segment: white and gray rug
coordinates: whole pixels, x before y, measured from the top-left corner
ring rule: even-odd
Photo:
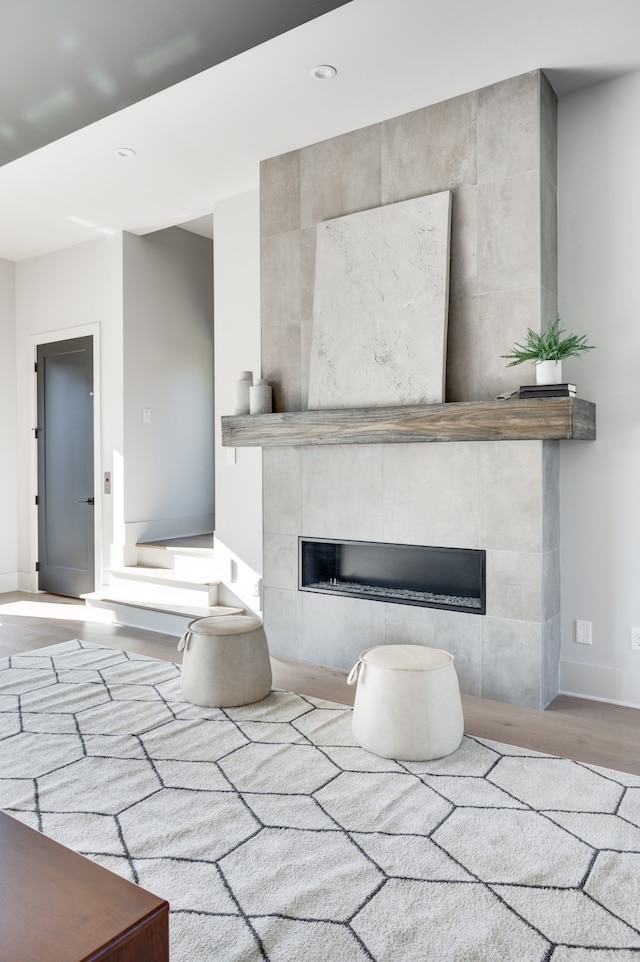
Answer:
[[[171,902],[171,962],[517,962],[637,962],[640,958],[640,778],[470,737],[454,755],[432,763],[400,763],[379,758],[353,745],[348,708],[288,692],[273,692],[262,702],[239,709],[200,709],[181,699],[177,666],[76,640],[0,661],[0,808]]]

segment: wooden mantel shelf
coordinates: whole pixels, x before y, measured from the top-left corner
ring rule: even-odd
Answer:
[[[410,442],[480,440],[541,440],[564,439],[595,440],[595,404],[581,398],[562,398],[468,402],[358,409],[319,410],[258,415],[222,417],[222,444],[227,447]]]

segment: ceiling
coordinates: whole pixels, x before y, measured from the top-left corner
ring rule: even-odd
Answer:
[[[219,199],[258,187],[259,160],[461,94],[535,68],[543,68],[560,96],[602,79],[640,68],[640,0],[352,0],[342,3],[313,0],[98,0],[1,0],[0,26],[0,257],[17,261],[122,230],[140,234],[177,224],[210,234],[212,208]],[[333,80],[315,80],[310,68],[327,62],[339,71]],[[135,157],[118,157],[117,148],[133,148]]]
[[[1,165],[222,62],[347,2],[343,0],[267,0],[124,0],[3,0],[0,41],[0,161]]]

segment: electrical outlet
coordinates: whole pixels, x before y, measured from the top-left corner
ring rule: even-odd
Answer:
[[[575,635],[575,639],[576,643],[586,645],[592,645],[592,624],[590,621],[580,620],[576,620],[575,625],[576,634]]]
[[[632,650],[640,651],[640,627],[631,627],[631,646]]]
[[[262,583],[261,579],[258,579],[252,583],[252,588],[251,592],[252,596],[256,597],[260,597]]]

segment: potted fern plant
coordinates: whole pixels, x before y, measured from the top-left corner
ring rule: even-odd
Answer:
[[[501,356],[509,361],[508,367],[531,361],[536,365],[536,384],[553,384],[562,382],[562,360],[568,357],[577,356],[595,347],[587,343],[586,335],[579,336],[567,333],[560,325],[559,314],[554,321],[550,322],[546,331],[538,333],[529,328],[523,344],[516,343],[509,354]]]

